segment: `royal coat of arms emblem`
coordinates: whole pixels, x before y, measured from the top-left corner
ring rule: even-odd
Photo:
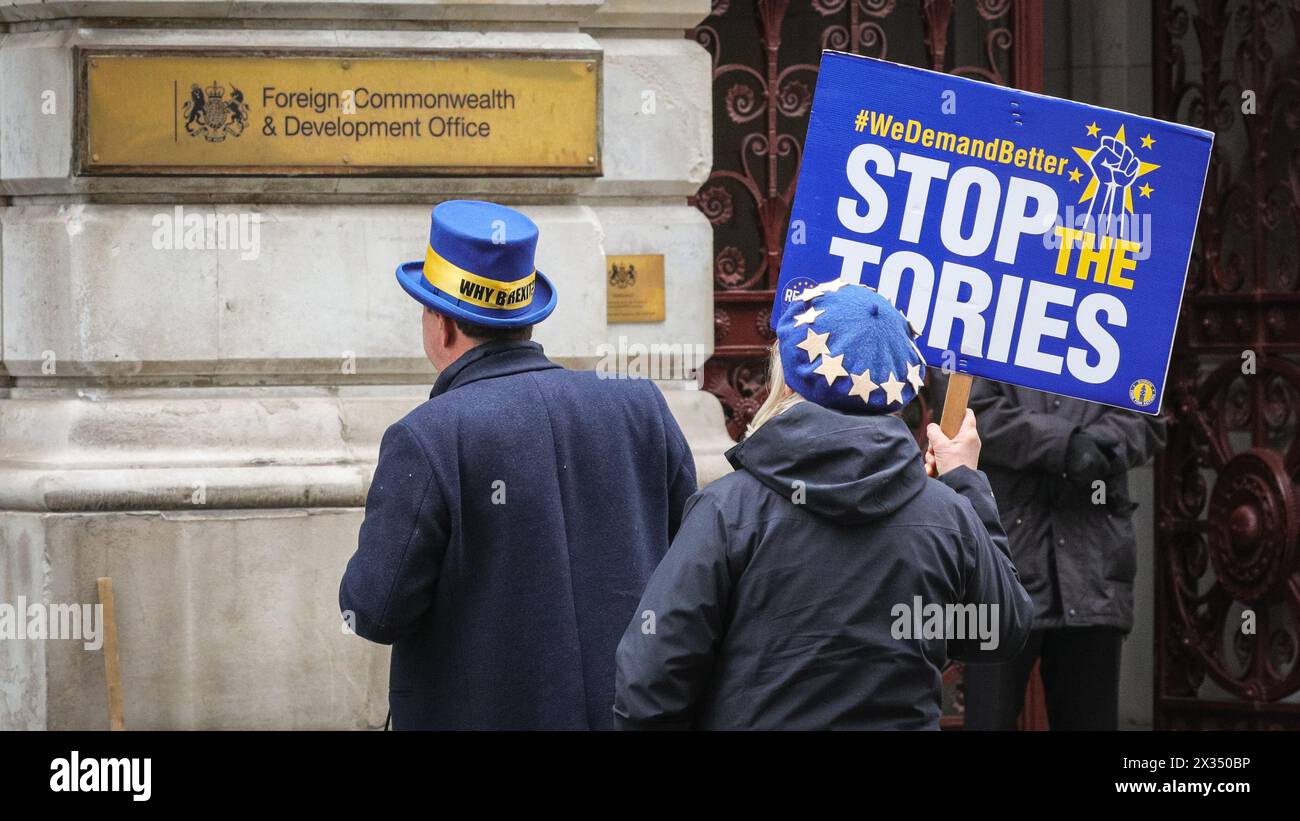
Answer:
[[[613,263],[610,268],[609,281],[610,285],[619,288],[628,288],[635,284],[637,277],[636,266],[633,264],[625,264]]]
[[[232,84],[229,98],[226,97],[226,89],[215,81],[212,85],[205,88],[193,83],[189,99],[183,106],[182,113],[185,119],[185,130],[192,136],[201,137],[208,142],[222,142],[228,137],[238,138],[246,127],[249,108],[242,92]]]

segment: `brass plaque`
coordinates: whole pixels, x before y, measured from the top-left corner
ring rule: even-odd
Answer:
[[[80,166],[83,173],[352,174],[506,174],[595,175],[600,172],[599,123],[600,62],[598,53],[453,55],[426,52],[342,53],[145,52],[81,52]]]
[[[622,255],[607,257],[607,321],[611,323],[656,322],[665,320],[664,255]]]

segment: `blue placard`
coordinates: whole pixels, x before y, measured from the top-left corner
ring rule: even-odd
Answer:
[[[854,55],[823,53],[775,301],[773,325],[792,298],[806,287],[836,278],[872,286],[902,309],[920,335],[916,343],[932,366],[1151,414],[1159,411],[1213,137],[1204,130]]]

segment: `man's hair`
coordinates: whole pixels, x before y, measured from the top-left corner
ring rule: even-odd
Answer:
[[[444,314],[443,318],[453,322],[460,333],[478,342],[531,340],[533,326],[503,327],[488,326],[470,322]]]

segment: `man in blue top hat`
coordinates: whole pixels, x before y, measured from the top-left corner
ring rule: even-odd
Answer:
[[[428,401],[388,428],[383,440],[357,547],[340,584],[340,607],[358,636],[391,645],[390,708],[396,729],[598,729],[612,726],[614,649],[647,580],[667,549],[696,481],[692,455],[659,390],[648,380],[600,379],[596,373],[569,371],[550,361],[531,338],[531,327],[554,311],[557,297],[552,283],[533,266],[538,229],[526,216],[510,208],[486,202],[450,201],[435,207],[425,260],[400,265],[396,279],[422,305],[425,354],[440,371]]]

